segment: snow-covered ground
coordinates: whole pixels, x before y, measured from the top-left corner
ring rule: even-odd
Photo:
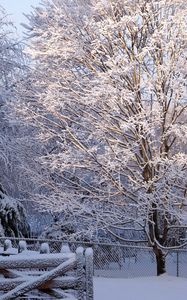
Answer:
[[[95,295],[94,300],[187,300],[187,278],[181,278],[164,275],[159,277],[148,277],[128,279],[114,278],[115,279],[103,278],[94,278],[94,293]]]

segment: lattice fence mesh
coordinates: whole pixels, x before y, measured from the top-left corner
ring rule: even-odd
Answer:
[[[41,243],[47,242],[49,245],[51,253],[57,253],[61,251],[62,244],[66,246],[67,242],[73,252],[74,252],[78,246],[88,247],[92,247],[94,252],[94,276],[113,277],[117,277],[126,278],[156,275],[156,261],[155,256],[151,248],[147,247],[136,246],[132,246],[109,244],[96,244],[81,242],[70,242],[58,240],[30,239],[21,239],[27,241],[27,250],[39,251]],[[168,274],[175,276],[187,277],[187,249],[182,249],[178,250],[171,250],[166,253],[166,269]],[[12,242],[13,247],[17,248],[20,239],[15,239],[10,238]],[[4,242],[5,238],[0,238],[0,247],[3,247]]]

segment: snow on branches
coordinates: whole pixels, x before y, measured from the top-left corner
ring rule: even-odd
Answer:
[[[37,9],[28,17],[29,21],[28,33],[31,37],[31,47],[27,50],[35,62],[29,79],[30,87],[27,93],[32,101],[24,102],[24,97],[20,98],[17,108],[20,114],[37,126],[40,130],[38,137],[48,150],[40,159],[40,163],[50,174],[47,196],[39,196],[40,204],[50,210],[65,210],[92,220],[95,227],[108,228],[112,232],[113,227],[122,226],[131,220],[146,231],[149,241],[153,245],[166,245],[169,227],[183,223],[186,219],[185,209],[187,189],[186,178],[187,159],[186,146],[187,106],[185,81],[187,39],[186,20],[187,6],[185,1],[112,0],[108,1],[94,0],[63,3],[54,0],[45,2],[41,8]]]

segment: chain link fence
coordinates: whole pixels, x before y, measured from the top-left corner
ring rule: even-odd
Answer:
[[[146,276],[151,276],[156,275],[156,260],[152,248],[140,246],[123,245],[111,244],[91,243],[79,242],[70,242],[58,240],[36,239],[29,239],[9,238],[12,242],[12,247],[18,248],[19,240],[25,240],[27,244],[27,250],[40,251],[40,247],[43,242],[48,243],[50,248],[50,253],[57,253],[61,251],[62,246],[68,244],[72,252],[74,252],[78,246],[88,247],[92,247],[94,252],[94,276],[110,277],[115,278],[128,278]],[[166,256],[166,270],[168,275],[187,277],[187,249],[180,249],[176,250],[171,250],[167,251]],[[3,247],[4,242],[6,238],[0,238],[0,247]]]

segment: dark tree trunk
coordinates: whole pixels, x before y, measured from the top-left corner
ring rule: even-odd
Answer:
[[[154,249],[153,248],[156,257],[157,271],[157,276],[164,274],[166,272],[165,263],[165,255],[162,251],[162,250],[157,248],[156,246]]]

